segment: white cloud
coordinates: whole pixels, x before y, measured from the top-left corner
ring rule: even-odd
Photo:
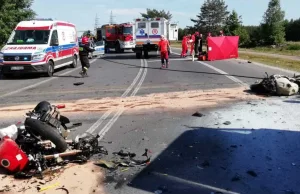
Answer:
[[[112,10],[113,15],[124,15],[122,16],[126,15],[129,16],[127,15],[134,16],[140,16],[140,12],[141,13],[145,12],[145,9],[141,8],[133,8],[129,9],[116,9],[106,10],[108,11],[106,12],[110,14]]]

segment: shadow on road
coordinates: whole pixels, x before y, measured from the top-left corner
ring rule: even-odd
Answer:
[[[77,76],[67,75],[53,75],[53,77],[64,78],[83,78],[81,76]]]
[[[192,71],[184,70],[170,69],[162,69],[159,67],[141,67],[140,65],[136,65],[120,62],[112,60],[111,60],[108,58],[103,58],[101,59],[112,63],[128,66],[132,68],[139,68],[137,69],[143,68],[155,70],[165,71],[176,72],[190,73],[205,74],[218,75],[225,76],[229,76],[240,77],[252,79],[264,79],[260,77],[246,76],[241,75],[227,74],[216,73],[201,71]]]
[[[300,150],[300,132],[271,129],[260,129],[256,130],[246,129],[211,128],[189,127],[191,129],[182,134],[153,161],[133,179],[128,186],[153,193],[155,190],[160,190],[164,193],[180,194],[185,193],[228,193],[232,194],[239,193],[287,193],[288,190],[297,193],[300,191],[299,178],[300,170],[299,166]]]
[[[282,101],[288,103],[299,104],[300,102],[299,100],[285,100],[287,101]]]
[[[0,80],[16,80],[33,79],[38,79],[42,77],[46,77],[41,73],[41,74],[34,73],[30,74],[17,74],[17,73],[14,75],[12,75],[8,77],[2,77],[2,75],[0,75]],[[68,69],[70,67],[66,67],[67,66],[63,67],[60,68],[56,69],[55,69],[53,77],[63,77],[61,76],[56,76],[55,73]]]

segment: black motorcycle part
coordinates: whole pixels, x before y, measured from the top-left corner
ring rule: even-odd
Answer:
[[[52,110],[51,105],[48,101],[42,101],[34,108],[33,112],[34,110],[34,113],[36,113],[40,115],[40,119],[41,121],[45,121],[45,120],[47,116],[50,112]]]
[[[59,152],[63,152],[67,150],[68,146],[65,140],[60,134],[57,130],[58,129],[54,128],[43,122],[35,119],[27,118],[25,121],[25,126],[27,130],[35,135],[37,135],[41,136],[41,138],[45,140],[49,140],[56,146],[56,150]]]

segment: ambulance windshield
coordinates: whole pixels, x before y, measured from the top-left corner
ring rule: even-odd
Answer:
[[[124,27],[123,30],[123,34],[125,35],[132,34],[132,26],[130,27]]]
[[[11,45],[16,44],[20,45],[25,44],[48,44],[50,32],[50,30],[16,30],[14,31],[13,31],[7,43],[7,44]]]

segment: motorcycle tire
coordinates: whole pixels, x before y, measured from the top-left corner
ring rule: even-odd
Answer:
[[[33,134],[41,136],[41,138],[45,140],[49,140],[56,146],[56,150],[59,152],[64,152],[67,150],[68,146],[65,140],[54,127],[52,127],[45,123],[39,120],[34,119],[30,118],[28,118],[25,120],[25,124],[26,130],[28,130]]]

